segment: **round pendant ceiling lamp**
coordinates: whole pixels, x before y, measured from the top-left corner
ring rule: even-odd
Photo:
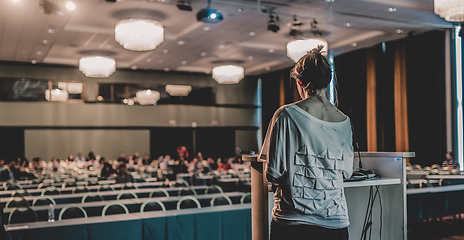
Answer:
[[[45,93],[45,97],[47,101],[61,101],[63,102],[68,100],[68,92],[64,90],[56,89],[52,89],[54,90],[46,90]]]
[[[147,51],[155,49],[159,45],[164,41],[164,30],[163,25],[159,22],[154,20],[146,19],[128,19],[124,20],[120,20],[116,25],[115,30],[115,40],[127,50],[138,51]]]
[[[155,91],[148,89],[147,90],[139,91],[136,94],[136,101],[141,105],[152,105],[156,103],[160,98],[160,93],[157,91]]]
[[[321,38],[308,38],[310,39],[305,39],[293,40],[287,43],[287,55],[292,61],[296,62],[309,51],[315,48],[319,45],[323,45],[324,47],[322,50],[322,55],[327,55],[328,48],[328,44],[326,40]]]
[[[240,66],[228,65],[226,66],[218,66],[213,68],[212,71],[212,76],[214,80],[221,84],[235,84],[239,82],[240,82],[240,80],[244,78],[244,68]]]
[[[108,57],[96,56],[90,56],[88,57],[84,57],[79,60],[79,69],[82,73],[88,77],[99,78],[103,78],[108,77],[113,73],[115,72],[116,68],[116,61],[112,58]]]
[[[166,85],[165,88],[166,91],[169,95],[174,96],[186,96],[191,92],[192,88],[191,86],[187,85]]]
[[[464,1],[460,0],[434,0],[434,12],[441,17],[450,22],[464,22]]]

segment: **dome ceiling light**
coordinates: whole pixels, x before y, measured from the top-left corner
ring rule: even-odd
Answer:
[[[82,57],[79,61],[79,69],[82,73],[88,77],[99,78],[104,78],[108,77],[113,73],[115,72],[116,68],[116,62],[113,58],[109,57],[95,56],[91,56],[87,57]]]
[[[235,84],[239,82],[240,82],[240,80],[244,78],[244,68],[240,66],[228,65],[226,66],[218,66],[213,68],[212,71],[212,76],[214,80],[221,84]]]
[[[188,96],[192,89],[192,87],[188,85],[166,85],[165,88],[166,91],[169,95],[174,96]]]
[[[139,91],[136,94],[136,101],[141,105],[152,105],[156,103],[160,98],[160,92],[148,89],[147,90]]]
[[[434,12],[441,17],[450,22],[464,22],[464,1],[460,0],[434,0]]]
[[[122,46],[127,50],[138,51],[147,51],[155,49],[158,46],[164,41],[164,30],[163,25],[159,22],[154,20],[146,19],[124,19],[126,20],[121,20],[116,24],[115,31],[115,40]]]
[[[326,56],[328,52],[328,44],[325,39],[321,38],[322,33],[317,26],[318,22],[314,19],[311,23],[311,32],[314,37],[305,38],[297,39],[292,40],[287,43],[287,55],[292,61],[296,62],[309,51],[315,48],[319,45],[323,45],[324,46],[322,50],[322,55]],[[291,30],[290,35],[295,37],[302,34],[300,27],[304,24],[297,20],[295,15],[292,31]]]
[[[50,91],[51,90],[46,90],[45,93],[45,97],[47,101],[59,101],[64,102],[68,100],[68,92],[63,90],[57,89],[53,89]]]
[[[324,47],[322,50],[322,54],[325,55],[327,54],[328,44],[326,40],[321,38],[307,38],[309,39],[305,39],[293,40],[287,43],[287,56],[295,62],[296,62],[309,51],[315,48],[319,45],[323,45]]]

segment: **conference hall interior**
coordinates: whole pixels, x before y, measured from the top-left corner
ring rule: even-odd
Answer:
[[[318,45],[322,45],[332,71],[332,80],[327,89],[328,100],[350,118],[353,141],[355,174],[343,183],[348,206],[350,239],[463,239],[464,183],[462,43],[464,0],[153,0],[0,0],[0,238],[9,240],[46,239],[126,239],[253,240],[268,239],[274,191],[265,175],[266,164],[257,159],[273,115],[281,107],[301,100],[296,83],[289,73],[299,59]]]

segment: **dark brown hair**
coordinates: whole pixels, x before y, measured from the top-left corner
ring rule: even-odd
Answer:
[[[318,47],[313,49],[299,59],[294,68],[290,72],[290,77],[296,80],[300,80],[302,85],[305,89],[309,89],[311,92],[315,89],[319,89],[324,88],[328,86],[331,80],[331,70],[330,65],[327,58],[324,56],[322,54],[323,45],[319,45]]]

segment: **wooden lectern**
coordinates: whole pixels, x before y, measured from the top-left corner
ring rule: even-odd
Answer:
[[[252,201],[251,199],[252,207],[252,240],[265,240],[269,239],[269,221],[268,198],[268,182],[264,173],[264,161],[258,161],[258,154],[253,154],[251,155],[242,155],[242,160],[247,162],[251,162],[251,187]]]

